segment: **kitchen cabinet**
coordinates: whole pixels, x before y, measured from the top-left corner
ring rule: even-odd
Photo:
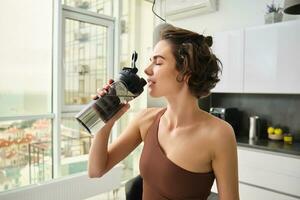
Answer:
[[[254,93],[287,94],[300,94],[300,86],[299,82],[300,68],[300,20],[294,20],[285,22],[278,23],[225,32],[215,33],[213,38],[214,42],[212,50],[221,61],[223,65],[223,71],[220,77],[220,81],[212,91],[214,93]]]
[[[299,82],[300,68],[300,20],[295,20],[293,21],[285,22],[262,26],[258,27],[248,28],[245,29],[245,45],[244,49],[245,53],[244,62],[244,92],[249,93],[284,93],[291,94],[300,93],[300,86]]]
[[[292,200],[300,198],[300,192],[299,188],[300,182],[300,157],[298,156],[291,157],[285,154],[275,153],[271,153],[261,150],[250,149],[245,147],[238,147],[238,158],[239,180],[239,185],[240,199],[247,200],[251,200],[255,199],[260,200],[270,199],[275,200]],[[217,188],[215,182],[211,190],[217,193]]]
[[[280,193],[276,192],[266,189],[252,185],[247,184],[239,182],[239,191],[240,199],[243,200],[287,200],[299,200],[299,198],[293,196]],[[216,183],[215,181],[211,191],[215,193],[218,193]]]
[[[284,199],[293,199],[293,196],[300,198],[300,192],[299,188],[300,184],[300,157],[288,157],[288,155],[276,153],[271,153],[260,150],[256,150],[240,147],[239,146],[238,151],[239,182],[244,186],[245,190],[241,190],[241,196],[248,196],[242,193],[248,193],[249,188],[252,184],[252,190],[261,191],[259,190],[266,189],[266,195],[283,195],[288,196]],[[263,199],[274,199],[272,198],[260,198]],[[253,196],[258,194],[253,193]],[[255,196],[251,199],[256,199]]]
[[[244,44],[243,46],[244,40],[244,30],[237,30],[235,31],[230,31],[218,33],[214,34],[213,39],[213,44],[212,49],[215,54],[220,60],[222,63],[223,68],[222,70],[222,74],[220,74],[220,81],[212,91],[213,92],[222,92],[235,93],[239,93],[243,92],[243,68]]]
[[[239,185],[240,199],[243,200],[284,200],[299,200],[299,198],[283,194],[282,194],[268,190],[267,190],[253,186],[241,183]]]

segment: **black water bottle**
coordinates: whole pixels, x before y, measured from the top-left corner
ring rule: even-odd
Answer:
[[[142,78],[141,78],[136,74],[138,71],[135,64],[137,59],[137,54],[135,51],[132,55],[131,68],[124,67],[119,74],[119,78],[113,83],[106,94],[91,102],[84,109],[78,113],[75,117],[80,124],[90,133],[95,133],[99,131],[103,125],[117,113],[124,105],[126,103],[132,100],[138,96],[143,92],[143,88],[146,84],[146,81]]]

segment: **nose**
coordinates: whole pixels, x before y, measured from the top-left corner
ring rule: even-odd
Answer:
[[[153,63],[152,62],[146,67],[145,71],[144,69],[145,74],[149,76],[153,74]]]

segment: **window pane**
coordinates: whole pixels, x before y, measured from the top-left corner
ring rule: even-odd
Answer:
[[[138,67],[140,75],[145,75],[143,72],[143,68],[148,65],[149,58],[151,55],[153,42],[152,41],[152,37],[154,20],[152,10],[152,3],[149,1],[142,1],[137,5],[134,1],[126,0],[122,0],[121,21],[120,49],[120,67],[129,66],[130,64],[131,54],[132,50],[136,48],[136,46],[140,47],[138,58]],[[117,133],[120,134],[128,125],[136,115],[141,109],[147,107],[147,88],[145,87],[145,91],[137,98],[130,102],[131,106],[129,111],[119,120],[119,127],[121,131]],[[141,145],[133,151],[127,158],[122,161],[122,164],[124,164],[124,168],[122,180],[125,181],[134,177],[139,173],[139,160],[141,153],[142,145]],[[137,33],[143,37],[137,37]],[[134,20],[138,18],[138,20]]]
[[[91,94],[95,94],[97,88],[101,87],[106,83],[107,77],[106,78],[107,70],[107,28],[102,26],[74,20],[66,19],[65,24],[65,44],[64,67],[64,105],[79,105],[88,103],[91,99]]]
[[[61,133],[61,175],[64,176],[75,173],[81,172],[87,170],[87,162],[88,154],[91,143],[91,139],[90,134],[85,131],[73,117],[75,115],[75,114],[71,117],[66,116],[62,118]]]
[[[51,113],[51,78],[52,48],[52,1],[38,1],[24,0],[20,1],[14,0],[9,1],[4,1],[0,7],[1,18],[0,23],[1,31],[0,44],[0,116],[8,116]]]
[[[52,121],[49,119],[40,119],[38,120],[23,121],[21,120],[0,122],[0,192],[3,191],[31,184],[42,182],[52,178],[52,152],[51,133]]]
[[[87,10],[101,14],[112,16],[113,14],[113,0],[63,0],[62,3],[66,5],[83,9]]]

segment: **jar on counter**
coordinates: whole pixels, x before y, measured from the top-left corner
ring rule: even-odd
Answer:
[[[293,140],[293,135],[289,133],[286,134],[285,133],[283,137],[284,143],[288,144],[292,144]]]

